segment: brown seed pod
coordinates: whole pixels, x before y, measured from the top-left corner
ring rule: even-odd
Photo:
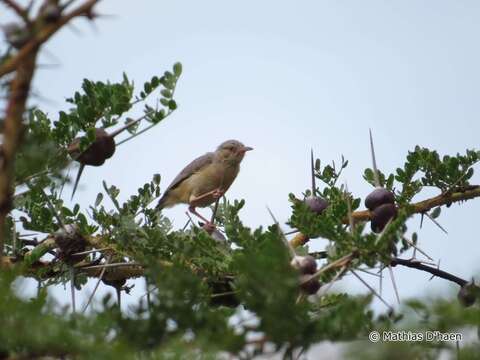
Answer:
[[[68,152],[73,159],[83,165],[100,166],[104,164],[106,159],[112,157],[115,152],[116,148],[115,142],[112,136],[111,136],[102,128],[95,129],[95,141],[84,151],[80,153],[80,138],[74,139],[67,149]]]
[[[312,295],[317,293],[321,286],[319,279],[315,279],[307,280],[310,279],[311,275],[304,274],[299,277],[301,291],[309,295]]]
[[[478,289],[476,285],[472,283],[467,283],[461,287],[457,295],[457,297],[459,301],[464,307],[468,307],[473,305],[476,301],[478,292]]]
[[[62,260],[69,264],[73,264],[78,262],[84,259],[87,255],[79,256],[72,256],[73,254],[84,251],[86,247],[87,243],[85,239],[79,232],[78,226],[74,224],[66,224],[63,228],[59,229],[54,235],[55,242],[59,248],[58,258]]]
[[[304,202],[310,209],[312,211],[317,214],[321,214],[328,206],[328,202],[324,199],[320,197],[314,196],[307,196],[309,197],[305,198]]]
[[[372,213],[371,226],[372,232],[378,233],[382,231],[386,225],[390,220],[395,218],[397,214],[397,207],[393,204],[388,203],[379,206],[374,209]]]
[[[313,274],[316,272],[317,268],[317,264],[315,258],[309,255],[305,256],[296,256],[291,260],[291,264],[293,267],[301,272],[301,274]]]
[[[102,282],[107,285],[111,286],[117,289],[118,289],[124,286],[125,285],[127,280],[125,279],[114,279],[102,278]]]
[[[368,209],[372,211],[381,205],[386,204],[395,204],[395,198],[393,192],[390,191],[384,188],[379,187],[372,191],[365,199],[365,205]]]

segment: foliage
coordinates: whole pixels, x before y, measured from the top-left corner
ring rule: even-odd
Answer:
[[[412,346],[388,343],[375,346],[364,346],[369,332],[405,329],[451,331],[476,331],[480,323],[476,284],[467,284],[473,290],[473,306],[464,308],[454,299],[410,300],[397,314],[388,307],[386,313],[374,314],[370,306],[374,294],[359,296],[329,290],[329,285],[349,272],[384,269],[398,256],[414,249],[419,236],[407,228],[406,221],[419,212],[438,220],[441,206],[480,196],[479,187],[470,183],[480,152],[468,149],[464,155],[440,156],[436,151],[418,146],[407,154],[405,165],[389,175],[378,170],[379,184],[393,193],[396,214],[379,233],[371,232],[366,224],[375,217],[375,211],[361,211],[362,199],[348,191],[340,175],[349,163],[342,155],[340,168],[333,163],[322,167],[320,160],[313,161],[313,177],[324,185],[304,191],[303,198],[318,196],[329,203],[325,210],[316,213],[302,198],[290,193],[292,213],[287,223],[306,239],[301,247],[291,249],[278,223],[253,229],[243,225],[240,216],[245,201],[222,199],[213,216],[224,241],[194,223],[183,229],[173,229],[171,221],[152,207],[164,190],[160,174],[156,174],[124,202],[120,202],[120,189],[113,184],[88,184],[89,188],[99,191],[95,202],[85,209],[78,204],[68,205],[63,190],[74,162],[82,162],[68,149],[78,144],[78,153],[84,153],[98,141],[98,129],[107,129],[117,147],[157,125],[178,109],[174,91],[182,73],[182,65],[176,62],[171,69],[151,78],[138,90],[125,73],[119,82],[84,80],[80,89],[67,99],[68,108],[53,116],[34,106],[26,112],[23,141],[15,159],[13,209],[7,220],[9,232],[2,252],[8,265],[0,273],[0,358],[67,358],[104,359],[217,358],[230,355],[245,359],[274,352],[292,359],[321,341],[345,341],[353,344],[352,356],[370,358],[401,357],[436,358],[442,351],[453,355],[457,350],[453,344],[420,342]],[[121,312],[113,298],[96,299],[86,313],[67,307],[61,308],[47,292],[49,285],[71,283],[81,292],[89,276],[115,288],[120,295],[129,290],[125,281],[142,276],[149,285],[150,292],[127,312]],[[292,266],[292,256],[309,254],[307,240],[320,238],[329,240],[324,252],[313,253],[321,267],[314,276],[323,286],[319,293],[308,294],[300,287],[304,284],[299,270]],[[42,283],[36,298],[26,299],[17,293],[25,275]],[[417,208],[412,200],[427,187],[438,189],[440,201]],[[479,349],[478,340],[459,349],[461,357],[474,358]],[[366,168],[363,178],[375,186],[375,170]],[[465,288],[466,280],[437,273]],[[1,78],[0,92],[9,95]],[[143,116],[133,119],[140,105]],[[121,133],[124,140],[115,138]]]

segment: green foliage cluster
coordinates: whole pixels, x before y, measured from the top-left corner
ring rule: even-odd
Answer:
[[[375,315],[370,308],[372,295],[354,296],[342,293],[331,293],[308,297],[300,291],[299,272],[291,266],[291,255],[278,224],[251,230],[241,222],[240,215],[245,201],[220,201],[215,217],[218,227],[225,235],[225,241],[220,242],[194,223],[181,230],[174,230],[169,218],[151,208],[162,192],[161,176],[157,173],[134,194],[122,201],[121,190],[112,184],[88,184],[100,190],[94,204],[83,210],[77,203],[69,207],[64,200],[63,188],[68,178],[66,172],[73,162],[66,149],[75,138],[81,137],[80,148],[85,151],[95,140],[95,128],[100,126],[105,129],[132,122],[130,112],[141,102],[147,127],[129,127],[130,139],[157,124],[177,109],[174,92],[183,67],[178,63],[161,76],[151,77],[136,96],[134,84],[124,75],[120,83],[84,81],[81,90],[68,99],[69,110],[60,112],[57,121],[37,108],[30,109],[24,142],[17,158],[15,173],[16,192],[13,212],[10,217],[11,231],[4,252],[19,265],[11,272],[4,271],[0,278],[0,317],[0,355],[33,358],[43,356],[104,359],[159,358],[215,358],[223,354],[234,354],[243,359],[273,351],[290,358],[323,340],[342,341],[365,339],[372,329],[391,329],[400,326],[428,326],[446,330],[479,325],[478,307],[463,309],[453,302],[433,302],[431,306],[417,301],[406,304],[423,316],[405,316],[390,313]],[[406,220],[413,215],[409,203],[425,186],[434,187],[443,192],[467,189],[480,153],[469,149],[464,155],[440,157],[437,152],[418,147],[408,154],[405,166],[388,175],[379,172],[381,184],[394,192],[399,214],[379,235],[368,231],[364,223],[357,223],[353,229],[347,225],[350,212],[361,208],[361,198],[353,195],[341,184],[341,173],[349,164],[343,157],[339,169],[333,164],[322,167],[319,159],[315,162],[314,176],[325,184],[303,194],[321,196],[330,204],[321,215],[314,213],[303,200],[290,193],[292,212],[288,224],[311,239],[319,237],[330,240],[321,264],[327,264],[353,254],[349,268],[374,268],[387,265],[392,256],[410,250],[417,240],[416,233],[408,243]],[[60,308],[45,292],[49,285],[70,282],[70,266],[60,261],[57,254],[46,247],[33,256],[27,254],[38,242],[24,236],[25,231],[35,232],[38,238],[61,230],[67,224],[75,224],[83,237],[115,252],[115,262],[133,262],[142,266],[151,291],[127,312],[120,312],[109,296],[95,303],[87,314],[70,314],[68,308]],[[21,273],[43,281],[37,298],[24,299],[16,294],[15,287]],[[77,290],[81,291],[87,279],[80,266],[74,280]],[[85,266],[100,263],[99,255],[89,254],[78,261]],[[337,275],[337,271],[326,271],[318,276],[321,284],[327,284]],[[419,344],[424,354],[436,354],[439,349]],[[364,180],[374,184],[373,170],[365,169]],[[147,104],[147,99],[154,93],[159,94],[156,105]],[[296,249],[299,255],[309,253],[308,245]],[[462,352],[469,354],[474,347],[466,347]],[[407,349],[408,354],[414,354],[415,349]],[[431,217],[439,217],[438,209]]]

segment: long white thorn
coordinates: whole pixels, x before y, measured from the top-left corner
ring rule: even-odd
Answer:
[[[72,313],[75,314],[76,312],[75,293],[75,287],[74,283],[75,279],[75,270],[73,266],[71,267],[70,268],[70,275],[71,291],[71,295]]]
[[[285,236],[282,230],[281,229],[280,225],[273,214],[269,207],[267,205],[267,210],[277,226],[279,232],[282,238],[282,239],[290,253],[290,254],[293,259],[296,255],[295,251],[293,247]]]
[[[396,297],[398,304],[400,304],[400,299],[398,291],[396,284],[396,283],[393,272],[392,268],[389,264],[388,268],[390,275],[392,283]]]
[[[372,287],[363,279],[353,270],[350,270],[367,288],[383,303],[391,310],[392,310],[392,306],[387,303],[378,293],[373,287]]]
[[[381,186],[380,184],[378,170],[376,160],[375,152],[374,147],[372,134],[371,129],[369,129],[370,143],[371,153],[372,163],[374,174],[374,180],[376,187],[380,187]]]
[[[316,190],[315,172],[314,165],[314,158],[313,149],[311,149],[311,176],[312,192],[312,196],[315,196]]]

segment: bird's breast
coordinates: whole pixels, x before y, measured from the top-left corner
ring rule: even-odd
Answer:
[[[191,190],[190,196],[198,197],[205,193],[221,188],[224,192],[229,188],[235,179],[239,171],[239,166],[232,165],[224,163],[216,163],[216,162],[207,166],[203,169],[192,175],[188,180],[188,185]],[[215,199],[209,196],[204,199],[198,206],[207,206],[213,203]]]

